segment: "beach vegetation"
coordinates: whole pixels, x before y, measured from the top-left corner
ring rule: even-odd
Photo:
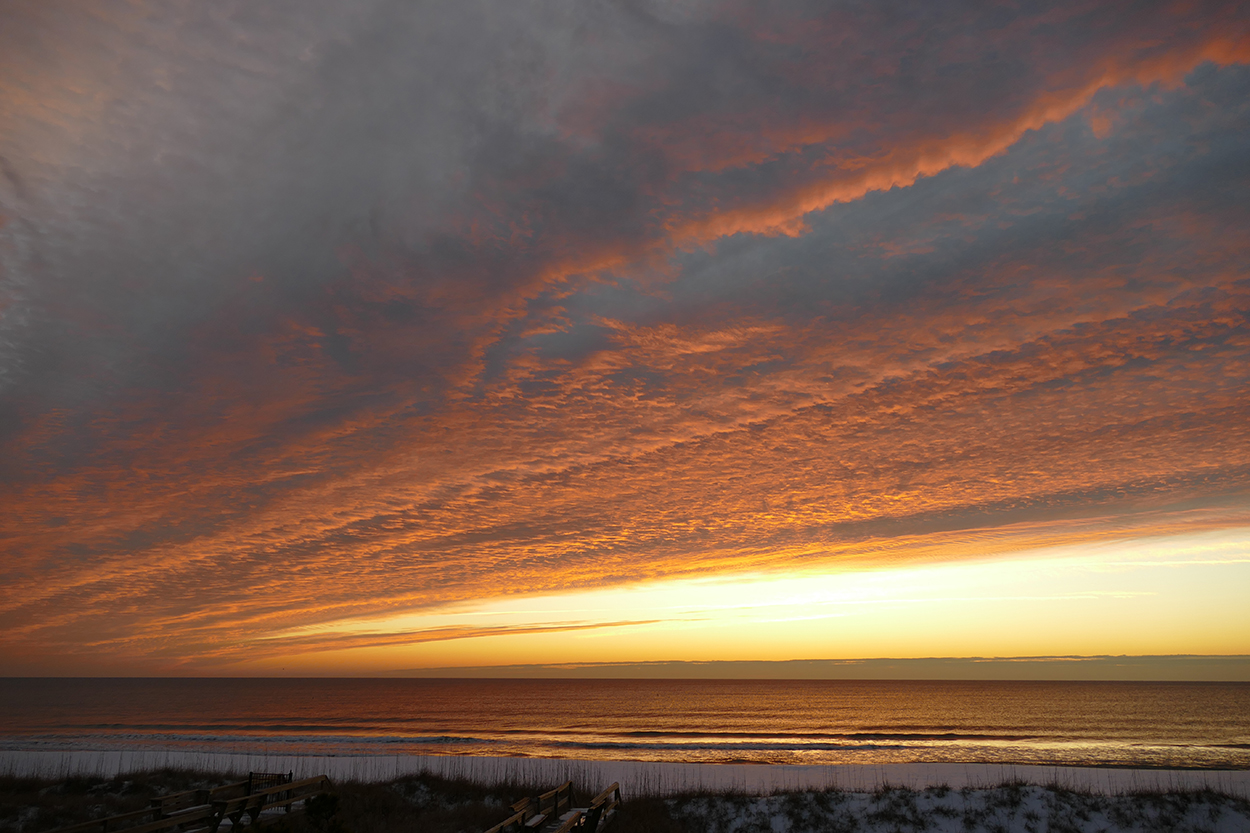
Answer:
[[[0,833],[42,831],[146,808],[152,797],[189,790],[210,788],[234,780],[232,775],[174,768],[112,776],[73,774],[37,777],[0,776]]]
[[[842,790],[791,790],[756,796],[742,790],[703,789],[676,794],[627,795],[607,833],[959,833],[1242,833],[1250,829],[1250,800],[1210,790],[1172,790],[1101,794],[1062,787],[1010,782],[998,786],[955,790],[939,787],[920,790],[890,785],[871,793]],[[511,803],[550,788],[548,784],[514,780],[479,781],[420,772],[384,781],[346,780],[335,782],[335,793],[311,800],[300,813],[278,814],[267,821],[266,833],[479,833],[504,819]],[[216,786],[237,779],[237,774],[163,770],[117,776],[0,777],[0,833],[46,833],[56,828],[143,808],[157,795]],[[575,783],[575,802],[588,800],[597,785]]]

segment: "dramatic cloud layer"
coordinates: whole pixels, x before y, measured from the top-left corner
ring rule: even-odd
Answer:
[[[1021,548],[1250,526],[1250,230],[1250,17],[1240,3],[864,4],[689,2],[680,3],[367,3],[7,3],[0,37],[0,666],[20,670],[161,670],[237,661],[275,633],[500,596],[631,585],[639,580],[1002,556]],[[395,641],[492,635],[487,629],[391,635]]]

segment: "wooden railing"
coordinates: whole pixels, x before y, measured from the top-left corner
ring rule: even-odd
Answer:
[[[512,805],[513,814],[484,833],[525,833],[532,831],[547,833],[595,833],[611,819],[620,803],[619,783],[614,783],[594,798],[586,808],[572,808],[572,785],[570,781],[551,791],[519,801]]]
[[[130,833],[143,829],[161,829],[151,827],[151,822],[158,822],[176,816],[182,825],[185,812],[194,808],[208,806],[212,800],[246,794],[247,780],[210,789],[194,790],[153,798],[148,808],[115,815],[56,829],[49,833]]]
[[[250,824],[255,824],[263,810],[277,808],[289,809],[292,804],[329,792],[331,784],[327,776],[322,775],[302,780],[280,784],[237,798],[213,801],[211,806],[214,811],[208,825],[209,833],[215,833],[223,820],[230,819],[233,831],[241,828],[244,815],[248,817]]]
[[[569,833],[574,830],[580,833],[595,833],[610,821],[621,802],[619,783],[613,783],[592,800],[586,810],[577,812],[551,833]]]
[[[248,794],[253,773],[249,773],[249,779],[209,789],[202,789],[170,794],[151,799],[151,808],[157,812],[157,817],[161,818],[193,807],[207,805],[216,800],[222,800]]]
[[[567,781],[555,789],[542,794],[525,798],[510,806],[514,814],[485,833],[511,833],[539,829],[551,819],[558,818],[562,809],[570,808],[572,804],[572,781]]]
[[[148,808],[98,819],[53,830],[48,833],[169,833],[190,829],[206,829],[214,833],[226,817],[237,828],[246,814],[254,825],[263,809],[278,807],[289,810],[294,803],[328,792],[331,784],[325,775],[290,783],[289,776],[265,776],[273,786],[249,792],[249,785],[256,783],[255,773],[247,780],[209,789],[187,791],[154,798]]]

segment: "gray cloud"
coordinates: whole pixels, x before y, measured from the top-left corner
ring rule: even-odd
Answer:
[[[1245,12],[1216,2],[1181,11],[1155,3],[1003,8],[922,4],[565,3],[8,4],[0,42],[0,477],[10,593],[0,614],[61,646],[105,621],[124,637],[159,620],[192,644],[233,622],[248,631],[474,596],[505,576],[535,587],[784,563],[796,550],[915,533],[1076,518],[1081,512],[1228,500],[1246,491],[1245,431],[1230,417],[1245,405],[1247,58],[1236,51]],[[236,607],[196,595],[206,585],[225,587]]]

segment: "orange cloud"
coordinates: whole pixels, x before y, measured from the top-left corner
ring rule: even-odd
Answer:
[[[1244,389],[1248,374],[1246,219],[1236,175],[1212,176],[1206,160],[1226,160],[1244,117],[1224,87],[1240,90],[1250,50],[1235,6],[1162,6],[1144,21],[1076,8],[919,46],[917,26],[871,28],[857,49],[846,19],[765,21],[726,12],[737,45],[711,78],[683,77],[680,42],[654,44],[654,70],[625,61],[624,78],[572,83],[497,145],[486,135],[454,208],[412,232],[394,203],[422,203],[410,192],[330,245],[301,226],[292,249],[332,250],[332,264],[263,267],[264,245],[189,303],[151,274],[115,298],[86,278],[46,294],[47,350],[29,350],[41,371],[6,404],[0,540],[6,545],[0,655],[27,664],[44,652],[66,669],[87,659],[132,667],[217,667],[278,650],[272,636],[307,626],[509,594],[545,593],[718,572],[780,571],[817,563],[852,567],[1004,555],[1020,548],[1241,524],[1250,475]],[[283,650],[321,652],[511,634],[486,628],[358,636],[322,634],[283,640]],[[1117,130],[1088,138],[1082,112],[1105,91],[1122,92]],[[1024,53],[1015,87],[968,66],[1015,45]],[[1073,55],[1048,55],[1048,26],[1071,36]],[[29,122],[32,103],[14,92],[5,105]],[[45,228],[78,233],[53,210]],[[1184,86],[1198,68],[1216,80]]]

